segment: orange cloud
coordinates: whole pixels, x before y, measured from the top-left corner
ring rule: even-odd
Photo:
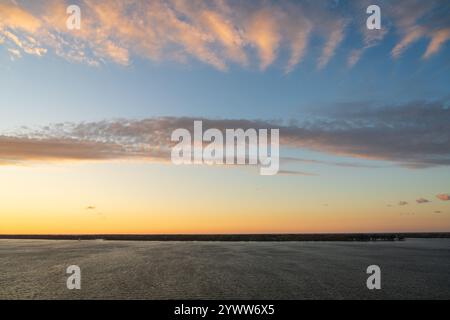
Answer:
[[[35,17],[27,11],[20,7],[11,3],[0,3],[0,30],[7,27],[14,29],[20,29],[27,32],[34,32],[38,30],[41,26],[41,21]]]
[[[260,63],[260,69],[263,70],[267,68],[276,58],[278,48],[280,44],[281,37],[279,33],[279,27],[272,10],[264,9],[257,12],[250,18],[250,21],[247,27],[247,37],[252,44],[256,47],[259,53]]]
[[[150,157],[151,152],[144,154],[143,150],[136,149],[132,150],[122,145],[115,143],[108,143],[78,139],[58,138],[46,138],[42,139],[22,137],[16,137],[0,136],[0,159],[4,165],[11,164],[15,164],[27,161],[41,161],[45,162],[60,161],[87,161],[100,160],[137,159],[146,157]]]
[[[346,27],[350,19],[362,11],[361,4],[351,4],[346,10],[325,6],[319,2],[309,3],[290,1],[268,3],[264,1],[238,2],[225,0],[215,1],[158,0],[146,1],[79,0],[82,17],[81,30],[67,30],[66,25],[66,2],[54,0],[45,0],[36,4],[18,0],[0,4],[0,44],[6,46],[12,56],[17,58],[27,54],[41,56],[50,51],[67,60],[96,66],[109,61],[126,66],[132,63],[134,55],[155,61],[166,60],[188,63],[192,58],[225,72],[231,63],[246,66],[258,65],[261,70],[266,69],[285,53],[288,59],[283,61],[285,72],[291,72],[308,53],[309,40],[316,36],[325,40],[316,64],[319,69],[324,68],[335,55],[336,51],[346,35]],[[448,20],[434,18],[436,3],[408,0],[396,5],[385,4],[383,12],[383,30],[368,32],[363,28],[358,31],[362,34],[362,46],[351,51],[347,62],[349,66],[355,65],[366,51],[381,41],[388,31],[385,27],[390,19],[401,38],[392,50],[392,57],[397,58],[416,41],[424,37],[431,39],[423,58],[427,58],[437,53],[450,38],[450,26]]]
[[[426,59],[433,55],[437,53],[443,44],[449,40],[450,40],[450,28],[446,28],[448,29],[442,29],[435,32],[431,34],[431,40],[423,57]]]
[[[108,60],[125,66],[131,63],[131,55],[138,55],[153,60],[170,59],[182,62],[194,58],[223,71],[228,70],[228,63],[232,62],[247,66],[251,55],[248,48],[255,47],[258,53],[260,69],[264,70],[275,61],[282,43],[282,33],[286,32],[287,45],[293,52],[286,68],[291,71],[306,53],[306,40],[313,26],[310,25],[303,31],[291,36],[293,22],[298,17],[290,17],[282,9],[275,6],[269,10],[260,3],[248,6],[221,1],[208,3],[200,1],[168,0],[160,0],[136,2],[83,0],[79,3],[82,10],[82,19],[81,30],[69,31],[65,25],[66,14],[64,3],[60,1],[47,0],[42,3],[42,14],[31,14],[32,10],[13,3],[3,4],[0,13],[0,39],[8,40],[7,44],[30,54],[44,55],[48,49],[52,49],[56,54],[68,60],[96,65]],[[41,43],[42,47],[25,45],[24,38],[34,39],[36,43]]]
[[[413,43],[418,40],[425,35],[425,31],[422,27],[416,26],[412,27],[408,32],[397,45],[393,48],[391,53],[394,58],[396,58],[400,57],[403,52]]]
[[[246,65],[248,61],[247,56],[244,50],[245,42],[242,35],[229,20],[223,19],[225,18],[215,12],[208,10],[203,12],[204,21],[207,25],[215,35],[217,37],[218,41],[222,43],[226,49],[228,57],[232,60],[241,64]]]
[[[435,196],[437,197],[437,198],[443,201],[449,201],[450,199],[450,194],[439,194]]]
[[[341,24],[336,26],[336,28],[331,32],[329,37],[322,51],[322,53],[318,60],[318,68],[321,69],[325,67],[333,56],[337,47],[342,41],[344,37],[344,32],[345,24],[343,23]]]

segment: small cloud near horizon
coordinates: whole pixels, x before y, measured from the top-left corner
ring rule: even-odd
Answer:
[[[278,173],[278,175],[293,175],[310,176],[317,176],[317,174],[313,173],[299,171],[287,170],[279,170]]]
[[[449,201],[450,199],[450,194],[439,194],[435,196],[437,197],[437,198],[443,201]]]

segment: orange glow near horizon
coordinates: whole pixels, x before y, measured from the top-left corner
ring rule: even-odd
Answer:
[[[23,167],[1,167],[0,172],[2,176],[1,189],[4,198],[0,205],[1,217],[0,234],[215,234],[304,233],[399,232],[450,231],[450,218],[444,213],[432,215],[430,206],[417,206],[413,215],[402,207],[389,208],[375,197],[350,201],[336,190],[334,195],[330,192],[325,200],[317,189],[325,191],[320,185],[309,177],[280,176],[267,179],[245,169],[190,167],[179,168],[168,165],[148,164],[106,164],[72,165],[62,165]]]

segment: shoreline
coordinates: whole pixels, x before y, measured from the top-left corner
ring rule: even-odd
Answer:
[[[331,234],[191,234],[175,234],[171,235],[165,234],[121,234],[65,235],[0,235],[0,240],[73,240],[77,241],[84,240],[125,241],[207,241],[230,242],[248,242],[252,241],[257,242],[281,242],[294,241],[298,242],[307,241],[336,241],[359,242],[382,241],[403,241],[408,238],[450,238],[450,232],[437,232],[427,233],[365,233]]]

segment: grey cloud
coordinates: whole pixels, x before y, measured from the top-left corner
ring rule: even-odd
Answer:
[[[359,157],[389,160],[407,167],[416,168],[450,164],[450,111],[445,101],[425,102],[409,102],[403,105],[379,106],[368,103],[338,105],[331,108],[320,108],[313,113],[314,118],[309,123],[307,128],[292,128],[292,135],[303,135],[303,142],[310,141],[311,147],[320,143],[322,151],[329,150],[330,152],[351,155]]]
[[[280,145],[288,147],[299,148],[362,159],[385,160],[401,166],[412,168],[421,168],[450,165],[450,111],[443,102],[415,102],[397,106],[373,106],[369,104],[337,106],[334,110],[327,113],[320,109],[309,121],[299,122],[277,123],[272,121],[237,119],[197,119],[185,117],[166,117],[137,120],[119,120],[79,123],[67,123],[51,125],[41,129],[21,129],[16,133],[0,136],[0,162],[30,160],[100,160],[123,159],[149,159],[165,161],[169,160],[170,150],[174,143],[170,141],[171,134],[175,129],[182,128],[193,130],[193,120],[203,120],[203,129],[216,128],[224,132],[226,128],[259,129],[280,128]],[[287,157],[284,161],[295,161],[353,167],[365,167],[365,164],[356,164],[344,162],[331,162]]]

